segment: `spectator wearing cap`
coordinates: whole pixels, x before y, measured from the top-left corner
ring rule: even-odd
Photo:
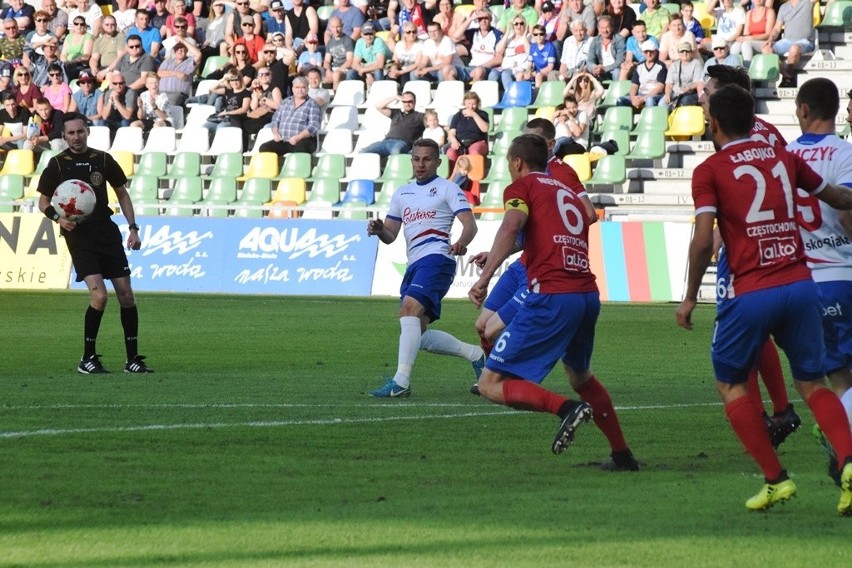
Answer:
[[[554,42],[557,38],[556,33],[559,22],[559,17],[552,2],[545,0],[541,5],[541,15],[536,25],[542,26],[545,30],[545,40],[548,42]]]
[[[58,40],[54,37],[44,43],[42,49],[43,53],[40,55],[35,51],[25,51],[22,65],[30,69],[35,85],[42,86],[49,83],[48,68],[54,64],[60,65],[63,70],[63,77],[67,80],[65,69],[58,55]]]
[[[614,33],[611,18],[603,15],[598,22],[598,34],[592,41],[590,45],[586,69],[599,80],[618,80],[621,66],[625,58],[625,40],[619,35]]]
[[[184,18],[180,17],[174,20],[174,24],[175,33],[164,39],[163,46],[164,58],[170,57],[172,48],[178,43],[181,43],[198,51],[197,43],[193,37],[188,32],[188,22]]]
[[[365,21],[365,15],[360,9],[356,8],[350,4],[350,0],[338,0],[338,7],[332,11],[332,17],[338,17],[342,23],[343,34],[355,41],[361,37],[361,28]],[[327,44],[330,37],[330,32],[326,29],[325,39]]]
[[[725,65],[733,67],[737,67],[741,64],[739,58],[735,55],[731,55],[729,45],[722,37],[713,37],[711,44],[713,55],[704,63],[702,77],[705,78],[708,76],[708,68],[714,65]]]
[[[588,37],[585,23],[578,18],[570,23],[571,36],[564,40],[561,54],[559,72],[551,75],[551,79],[568,80],[580,69],[584,67],[587,60],[592,38]]]
[[[271,73],[271,86],[279,89],[283,96],[289,96],[291,89],[291,80],[289,76],[290,65],[289,63],[293,55],[292,49],[284,47],[278,48],[272,43],[267,43],[263,48],[259,61],[253,66],[257,69],[263,67],[267,68]],[[285,51],[286,59],[279,58],[279,51]]]
[[[192,79],[201,59],[201,52],[195,47],[191,47],[187,44],[180,42],[173,44],[170,54],[157,69],[157,74],[160,79],[160,89],[168,98],[171,105],[179,107],[183,107],[191,93],[192,87]]]
[[[268,12],[269,16],[265,21],[266,27],[267,37],[271,37],[271,34],[279,32],[286,35],[287,22],[286,17],[286,12],[284,4],[281,0],[272,0],[269,4]]]
[[[124,33],[119,31],[115,17],[111,15],[103,18],[102,24],[103,32],[94,40],[92,57],[89,60],[91,72],[101,81],[113,70],[119,58],[125,51],[126,37]]]
[[[95,88],[95,75],[87,70],[79,72],[78,80],[79,90],[72,94],[71,101],[69,107],[69,112],[78,112],[84,115],[95,125],[103,125],[103,120],[102,115],[104,99],[104,92]]]
[[[538,21],[539,15],[534,6],[528,5],[527,0],[511,0],[511,4],[507,7],[495,26],[505,34],[511,29],[512,23],[518,15],[525,20],[528,27],[535,25]]]
[[[326,42],[326,52],[324,62],[325,82],[332,84],[332,89],[336,90],[337,86],[351,68],[354,55],[354,40],[343,33],[342,21],[336,16],[329,18],[328,27],[331,35]]]
[[[694,57],[695,51],[693,45],[688,42],[683,42],[678,47],[680,59],[671,65],[666,78],[665,91],[662,103],[668,106],[670,112],[675,108],[680,106],[697,105],[699,94],[703,87],[703,60],[699,57]]]
[[[642,48],[643,43],[650,38],[657,47],[654,49],[658,49],[657,40],[648,36],[644,20],[636,20],[633,25],[631,36],[627,39],[625,47],[625,60],[621,67],[619,79],[624,80],[630,79],[636,66],[644,61],[645,57]]]
[[[34,18],[35,8],[22,0],[8,0],[8,6],[0,12],[0,19],[4,20],[10,18],[15,19],[20,29],[28,32],[34,28]]]
[[[356,41],[353,53],[352,68],[347,73],[346,77],[351,80],[360,79],[365,81],[368,89],[374,81],[383,80],[385,76],[384,71],[385,63],[391,54],[383,40],[376,37],[375,29],[371,23],[367,22],[361,26],[361,37]]]
[[[254,24],[253,19],[249,17],[245,17],[241,23],[243,30],[242,37],[237,38],[234,42],[233,49],[237,49],[237,46],[243,45],[247,48],[249,61],[253,64],[257,63],[266,43],[265,39],[261,35],[254,33]]]
[[[3,21],[3,28],[5,35],[0,40],[0,59],[7,61],[13,61],[22,59],[26,43],[24,36],[20,33],[17,21],[13,18],[8,18]]]
[[[166,19],[165,25],[160,29],[162,38],[167,38],[175,35],[180,36],[179,29],[177,26],[179,19],[183,20],[182,24],[185,24],[183,38],[194,38],[196,34],[197,24],[195,15],[187,10],[187,6],[184,0],[172,0],[172,11]],[[182,39],[181,41],[187,42]]]
[[[617,34],[628,40],[632,33],[633,27],[637,19],[637,15],[634,9],[627,4],[625,0],[610,0],[610,1],[605,13],[612,18],[613,28]]]
[[[43,53],[42,47],[49,39],[57,37],[48,29],[48,24],[50,20],[50,15],[43,11],[38,11],[33,14],[33,21],[36,28],[27,34],[25,39],[26,43],[26,49],[33,50],[40,55]]]
[[[644,60],[636,66],[633,72],[629,94],[621,97],[617,101],[617,106],[631,106],[636,110],[646,107],[659,106],[663,98],[668,71],[666,66],[658,61],[658,46],[655,38],[649,37],[640,46],[644,56]]]
[[[230,54],[237,40],[242,37],[247,29],[250,29],[254,35],[259,35],[262,31],[262,19],[259,13],[251,8],[249,0],[236,0],[234,3],[235,9],[226,15],[225,28],[225,45],[223,54]],[[251,27],[243,24],[245,19],[251,20],[255,24]]]
[[[128,38],[132,35],[136,35],[140,38],[143,51],[155,59],[159,57],[162,42],[162,38],[158,29],[150,25],[150,15],[145,9],[138,9],[136,12],[135,24],[127,29],[125,33]]]
[[[457,44],[462,43],[467,46],[470,57],[469,64],[454,70],[456,74],[448,74],[447,80],[458,79],[466,81],[477,81],[487,79],[491,70],[498,68],[502,62],[502,56],[498,54],[497,47],[504,34],[497,28],[492,26],[492,13],[486,9],[480,9],[473,12],[479,25],[472,29],[463,29],[457,30],[455,35],[451,39]]]
[[[323,55],[318,49],[318,37],[314,34],[308,34],[305,40],[304,45],[305,49],[300,54],[298,58],[297,69],[297,73],[304,75],[309,70],[315,68],[321,69],[323,64]]]
[[[126,83],[127,89],[138,94],[144,89],[145,84],[144,77],[147,73],[155,71],[157,66],[153,58],[142,50],[142,43],[141,38],[137,35],[133,34],[128,36],[126,43],[126,51],[117,61],[114,69],[121,73]]]
[[[692,47],[693,53],[697,48],[695,36],[685,28],[682,18],[679,14],[672,14],[670,17],[668,30],[664,33],[660,39],[660,60],[670,68],[673,63],[680,60],[679,49],[680,45],[684,43],[689,43]]]
[[[293,0],[293,8],[285,12],[286,27],[285,32],[285,44],[289,47],[298,50],[302,42],[306,41],[307,37],[311,34],[318,37],[320,31],[319,20],[316,10],[310,5],[309,0]]]
[[[293,95],[283,100],[271,119],[271,124],[273,139],[261,145],[259,149],[262,152],[273,152],[281,156],[294,152],[301,152],[314,153],[317,148],[317,136],[322,120],[320,108],[315,101],[308,96],[308,87],[307,80],[303,77],[296,77],[293,81]]]
[[[67,5],[76,4],[76,7],[69,11],[69,21],[73,21],[77,18],[81,17],[85,20],[87,28],[91,33],[93,37],[99,35],[101,31],[102,23],[103,13],[99,5],[92,0],[69,0]]]

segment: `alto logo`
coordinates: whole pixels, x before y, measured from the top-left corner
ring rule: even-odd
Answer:
[[[775,264],[785,259],[794,258],[796,255],[797,249],[795,237],[777,237],[773,238],[760,239],[759,244],[760,262],[761,266]]]

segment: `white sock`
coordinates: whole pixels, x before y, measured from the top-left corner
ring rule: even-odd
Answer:
[[[846,390],[840,398],[842,404],[845,410],[850,423],[850,427],[852,427],[852,388]]]
[[[429,329],[421,336],[420,348],[432,353],[462,357],[472,362],[478,360],[483,356],[483,352],[480,346],[464,343],[448,333],[438,330]]]
[[[417,353],[420,348],[421,338],[421,326],[420,319],[415,316],[402,316],[400,320],[401,334],[400,332],[398,351],[398,365],[394,380],[400,387],[408,387],[410,384],[410,376]]]

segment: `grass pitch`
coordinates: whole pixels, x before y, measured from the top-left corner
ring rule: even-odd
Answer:
[[[558,458],[548,451],[558,422],[552,416],[507,410],[467,394],[473,374],[465,361],[421,353],[415,367],[411,399],[379,401],[365,396],[395,370],[398,324],[394,300],[140,295],[140,349],[157,373],[146,377],[120,373],[124,360],[117,303],[111,298],[98,345],[111,376],[83,376],[74,372],[82,344],[83,294],[3,292],[0,303],[0,566],[40,567],[493,566],[837,566],[848,566],[852,520],[836,517],[837,490],[826,475],[824,459],[808,432],[813,421],[801,402],[796,405],[806,424],[782,446],[782,459],[799,487],[799,497],[766,513],[747,513],[743,502],[759,489],[763,480],[730,431],[714,390],[708,352],[714,310],[703,306],[696,314],[696,332],[676,328],[673,305],[605,305],[600,318],[594,369],[611,392],[628,439],[644,468],[640,473],[608,474],[597,467],[609,452],[605,440],[591,423],[579,429],[575,445]],[[475,309],[466,302],[448,301],[437,327],[474,342]],[[564,377],[556,370],[544,385],[568,395]]]

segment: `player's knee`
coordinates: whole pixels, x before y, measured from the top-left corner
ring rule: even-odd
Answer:
[[[117,293],[118,302],[122,308],[127,308],[132,307],[135,303],[135,298],[131,288]]]

